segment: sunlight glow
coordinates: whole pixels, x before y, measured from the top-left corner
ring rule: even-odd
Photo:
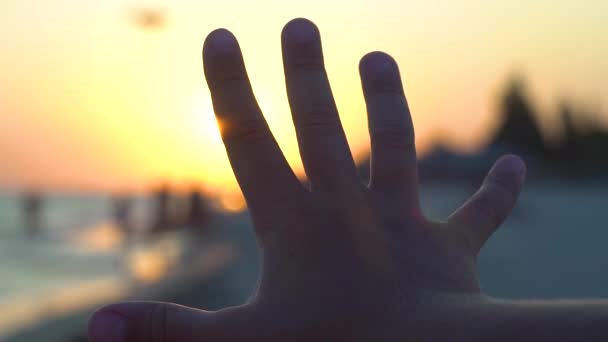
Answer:
[[[247,207],[247,203],[243,197],[239,192],[224,192],[220,194],[218,201],[221,209],[229,213],[236,213],[244,211]]]
[[[129,289],[127,285],[118,278],[89,281],[78,285],[60,289],[46,293],[28,294],[0,301],[0,339],[11,333],[32,325],[50,317],[57,317],[77,310],[118,300],[126,295]]]
[[[85,230],[74,236],[74,243],[78,245],[79,248],[85,249],[88,251],[108,251],[116,249],[124,241],[124,234],[114,225],[108,222],[105,222]]]
[[[9,165],[0,169],[0,186],[76,189],[101,189],[140,188],[163,182],[174,184],[200,184],[214,192],[238,192],[218,131],[203,73],[201,49],[205,34],[218,27],[227,27],[239,38],[255,94],[275,136],[296,174],[303,175],[285,92],[281,62],[280,29],[290,18],[308,17],[318,25],[322,33],[327,69],[344,127],[356,159],[363,159],[369,151],[366,119],[357,67],[360,57],[372,50],[388,51],[399,62],[416,129],[418,151],[424,153],[440,140],[459,150],[474,150],[483,144],[497,119],[493,115],[494,95],[512,71],[522,71],[531,81],[531,89],[542,108],[551,110],[556,98],[568,93],[605,109],[607,104],[604,96],[608,71],[608,46],[604,42],[608,29],[602,14],[608,12],[608,2],[600,0],[555,2],[547,0],[533,2],[468,0],[463,2],[377,1],[309,1],[295,4],[280,0],[221,2],[184,0],[155,2],[154,13],[144,13],[145,24],[133,25],[134,2],[118,0],[95,2],[60,0],[49,2],[26,0],[0,2],[4,30],[0,30],[0,40],[4,45],[0,75],[1,92],[0,151]],[[546,115],[542,119],[550,128],[552,117]],[[271,13],[259,8],[273,8]]]
[[[169,273],[171,267],[175,265],[179,257],[180,249],[178,241],[171,238],[164,238],[155,242],[154,246],[144,248],[139,246],[129,253],[126,264],[129,274],[135,279],[143,283],[153,283],[161,279]]]
[[[145,283],[151,283],[159,280],[166,274],[169,266],[166,259],[157,253],[140,251],[142,252],[136,252],[130,255],[128,263],[130,274],[136,279]]]

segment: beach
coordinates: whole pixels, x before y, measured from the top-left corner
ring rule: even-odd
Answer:
[[[0,286],[0,324],[8,341],[34,341],[50,331],[61,331],[65,334],[46,341],[67,341],[65,333],[74,341],[82,337],[86,316],[99,304],[126,299],[166,300],[213,310],[224,306],[242,303],[254,287],[258,270],[256,246],[247,214],[221,215],[214,221],[215,233],[205,241],[195,242],[182,232],[169,234],[152,242],[140,244],[135,250],[154,260],[155,251],[162,249],[164,254],[153,268],[138,275],[144,279],[136,280],[127,260],[133,260],[120,244],[94,248],[87,239],[74,240],[74,236],[86,236],[85,232],[111,230],[104,204],[104,196],[56,198],[48,235],[33,241],[25,239],[17,227],[18,217],[14,213],[15,194],[4,194],[0,201],[0,252],[2,259],[0,270],[3,280]],[[580,183],[565,184],[535,183],[526,187],[513,214],[482,250],[479,261],[481,286],[487,294],[504,298],[559,298],[608,297],[608,277],[603,270],[608,259],[606,223],[608,219],[606,184]],[[443,219],[475,190],[472,185],[465,184],[421,185],[422,204],[428,218]],[[81,212],[75,219],[73,212]]]

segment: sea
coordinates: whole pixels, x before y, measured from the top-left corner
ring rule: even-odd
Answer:
[[[185,252],[185,237],[176,232],[154,242],[140,242],[126,249],[124,235],[111,216],[111,197],[107,194],[91,194],[57,193],[45,194],[43,226],[39,235],[28,238],[23,229],[22,195],[14,192],[0,192],[0,332],[18,329],[52,316],[68,312],[87,301],[99,301],[101,297],[116,298],[134,282],[154,281],[167,275],[166,270],[180,261],[179,254]],[[575,298],[608,297],[608,183],[552,183],[528,183],[510,218],[491,238],[480,254],[478,266],[482,288],[487,294],[504,298]],[[443,220],[476,190],[471,184],[434,184],[421,186],[421,202],[427,218]],[[249,253],[255,253],[255,244],[247,214],[241,214],[232,218],[232,238],[249,242]],[[145,227],[151,204],[143,195],[134,202],[135,221]],[[241,292],[250,291],[255,281],[255,270],[232,278]]]
[[[13,192],[1,192],[0,197],[0,341],[4,335],[50,317],[55,317],[81,308],[88,303],[95,303],[125,296],[134,285],[160,280],[186,251],[187,244],[182,233],[168,234],[153,240],[140,239],[127,245],[125,235],[119,225],[112,218],[112,197],[105,194],[46,193],[41,195],[43,199],[43,208],[40,219],[41,223],[38,234],[26,234],[23,208],[23,195]],[[143,196],[133,198],[132,221],[136,234],[148,224],[152,202]]]

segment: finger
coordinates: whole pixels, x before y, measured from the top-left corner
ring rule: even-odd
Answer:
[[[292,198],[297,191],[303,191],[302,187],[285,159],[268,126],[255,99],[246,71],[241,52],[236,39],[229,31],[221,29],[213,32],[206,39],[203,50],[204,71],[211,94],[213,105],[230,162],[238,182],[248,203],[253,211],[275,210],[277,204]]]
[[[476,253],[491,235],[506,218],[510,213],[516,202],[524,182],[526,169],[524,163],[518,156],[508,155],[500,158],[494,165],[488,174],[479,190],[460,208],[451,215],[448,220],[464,233]]]
[[[329,190],[352,185],[359,182],[355,166],[339,117],[325,69],[319,31],[313,23],[305,19],[295,19],[288,23],[282,31],[282,42],[283,60],[287,91],[290,106],[296,130],[302,160],[312,187]]]
[[[235,308],[212,313],[174,304],[153,302],[126,302],[107,306],[98,310],[89,318],[88,331],[89,339],[93,342],[119,342],[124,341],[135,342],[160,341],[167,342],[178,341],[182,342],[207,341],[243,341],[249,336],[254,336],[256,327],[249,323],[250,311],[245,308]]]
[[[380,191],[401,193],[417,206],[418,201],[417,182],[417,168],[414,131],[411,116],[403,89],[398,67],[393,58],[383,52],[372,52],[364,57],[360,63],[360,72],[363,90],[368,112],[368,123],[371,140],[371,167],[370,188]]]

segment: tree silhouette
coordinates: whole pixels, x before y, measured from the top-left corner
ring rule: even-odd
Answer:
[[[515,77],[510,80],[500,100],[499,109],[499,114],[502,119],[502,123],[493,140],[491,145],[506,145],[510,148],[516,151],[522,151],[539,156],[543,155],[547,152],[547,148],[536,120],[537,115],[533,106],[526,93],[526,89],[522,77]]]

